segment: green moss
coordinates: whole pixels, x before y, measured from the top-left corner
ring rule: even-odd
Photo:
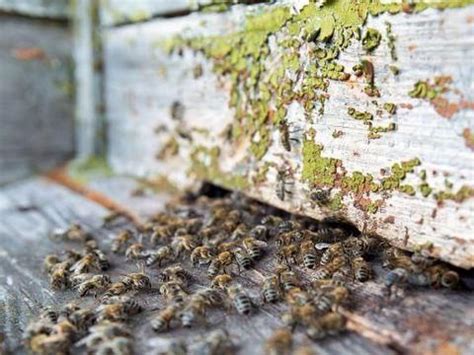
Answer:
[[[392,28],[391,24],[388,22],[386,22],[386,32],[388,45],[390,52],[391,58],[393,61],[397,61],[398,57],[397,58],[395,43],[396,39],[394,35],[393,36]]]
[[[343,197],[341,193],[336,193],[330,200],[327,206],[328,206],[330,210],[335,211],[337,211],[343,208],[344,206],[342,201]]]
[[[179,153],[179,144],[175,137],[171,136],[162,147],[158,153],[156,154],[156,158],[160,160],[166,159],[175,156]]]
[[[429,185],[429,184],[425,182],[419,185],[419,189],[423,197],[427,197],[432,193],[432,189]]]
[[[94,156],[86,159],[78,159],[73,161],[69,164],[67,169],[70,176],[79,182],[86,183],[94,178],[103,177],[109,177],[113,175],[113,172],[106,160],[105,157]]]
[[[397,107],[394,103],[390,103],[388,102],[383,105],[384,110],[385,110],[390,114],[392,115],[396,113]]]
[[[456,202],[461,203],[470,198],[474,198],[474,188],[466,185],[463,185],[457,192],[445,191],[441,191],[434,194],[435,198],[438,202],[442,202],[447,200],[451,200]]]
[[[409,185],[400,185],[399,189],[401,193],[402,192],[411,196],[413,196],[417,193],[416,192],[413,186]]]
[[[396,124],[394,123],[390,123],[389,125],[384,127],[380,126],[372,126],[372,124],[369,124],[369,129],[368,138],[371,139],[376,139],[381,138],[381,134],[379,133],[385,133],[393,131],[397,130],[396,129]]]
[[[366,212],[370,213],[371,214],[375,214],[378,210],[379,206],[377,202],[370,202],[366,207]]]
[[[368,28],[362,40],[362,45],[364,49],[368,52],[371,52],[376,49],[379,45],[381,41],[382,36],[378,30],[372,28]]]

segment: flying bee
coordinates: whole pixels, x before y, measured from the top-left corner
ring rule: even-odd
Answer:
[[[95,290],[97,291],[102,290],[109,286],[111,282],[110,277],[106,275],[95,275],[90,278],[90,279],[85,281],[81,283],[77,286],[77,289],[80,295],[80,297],[83,297],[87,295],[90,291]]]
[[[282,247],[281,246],[277,252],[277,259],[279,263],[285,262],[286,265],[296,264],[297,262],[297,257],[299,253],[299,249],[297,245],[293,244],[291,245],[286,245]]]
[[[263,248],[267,246],[267,243],[253,238],[254,237],[246,237],[242,242],[242,244],[244,248],[245,249],[252,260],[255,261],[259,259],[263,256],[264,252]]]
[[[111,247],[111,251],[114,253],[123,253],[126,251],[129,244],[133,239],[134,238],[133,233],[131,230],[127,229],[123,230],[116,236],[112,242]]]
[[[278,276],[274,275],[265,279],[262,286],[262,293],[263,299],[265,303],[273,303],[277,302],[280,298],[280,285],[279,281]]]
[[[343,248],[342,243],[338,242],[331,245],[323,252],[320,262],[323,266],[328,264],[334,259],[343,255]]]
[[[186,235],[180,236],[175,236],[173,239],[172,244],[172,248],[174,249],[176,256],[180,256],[182,252],[186,252],[190,253],[197,247],[197,243],[194,239],[193,235],[187,234]]]
[[[192,279],[192,277],[191,273],[186,270],[181,266],[179,265],[174,265],[176,266],[171,266],[166,268],[160,273],[159,278],[161,282],[163,282],[174,281],[179,282],[185,285]]]
[[[368,263],[361,257],[356,257],[351,261],[354,272],[355,279],[361,282],[364,282],[370,279],[372,275],[372,269]]]
[[[292,191],[288,189],[288,187],[293,185],[294,183],[295,182],[290,182],[287,180],[290,174],[287,170],[278,169],[276,180],[276,193],[277,197],[282,201],[286,201],[285,200],[286,195],[291,195]]]
[[[147,266],[151,266],[156,264],[160,267],[164,261],[171,261],[174,257],[173,249],[169,246],[163,246],[159,248],[154,252],[150,253],[146,260],[146,264]]]
[[[175,305],[170,305],[165,308],[159,312],[157,316],[151,321],[151,325],[152,329],[156,332],[162,332],[169,329],[172,321],[177,318],[179,309],[179,307]]]
[[[132,244],[126,249],[125,254],[127,260],[138,260],[143,259],[148,257],[148,255],[145,251],[145,246],[141,243],[136,243]]]
[[[192,252],[190,258],[193,265],[205,265],[209,264],[214,256],[214,254],[211,248],[207,246],[197,246]]]
[[[230,275],[226,274],[220,274],[220,275],[215,276],[211,284],[211,287],[215,288],[219,288],[224,289],[232,282],[232,278]]]
[[[88,240],[92,239],[92,236],[82,228],[82,226],[76,223],[72,223],[68,228],[64,229],[60,229],[53,231],[52,238],[55,239],[61,239],[76,242],[85,242]]]
[[[265,345],[265,354],[272,355],[285,355],[290,354],[293,343],[293,339],[292,332],[286,328],[282,328],[274,331],[272,335],[266,340]]]
[[[61,261],[59,257],[56,255],[49,255],[47,256],[46,256],[43,263],[45,271],[48,273],[50,273],[55,265],[57,265]]]
[[[321,339],[329,335],[334,335],[344,330],[345,328],[346,320],[344,316],[335,312],[331,312],[326,314],[317,320],[313,321],[311,325],[306,328],[306,333],[310,339],[316,340]]]
[[[239,271],[242,269],[247,270],[251,268],[253,264],[252,260],[246,251],[240,248],[239,248],[234,251],[235,260],[236,260]]]
[[[296,138],[292,137],[292,133],[293,134],[298,132],[302,130],[296,130],[290,131],[288,123],[285,119],[284,121],[281,122],[279,126],[280,138],[281,145],[289,152],[291,151],[291,142],[295,142],[297,143],[300,141]]]
[[[300,254],[302,257],[304,267],[311,269],[315,269],[317,262],[317,257],[314,244],[311,240],[307,240],[300,245]]]
[[[239,285],[235,285],[227,288],[227,293],[235,308],[239,314],[244,315],[248,315],[252,310],[252,302],[248,296]]]

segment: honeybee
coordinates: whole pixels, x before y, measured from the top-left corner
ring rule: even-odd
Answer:
[[[267,240],[268,238],[268,228],[264,225],[257,225],[250,230],[249,235],[254,238],[258,240]]]
[[[210,247],[206,246],[197,246],[192,252],[190,258],[193,265],[206,265],[210,263],[212,258],[214,257],[214,254]]]
[[[408,278],[408,271],[402,268],[395,268],[387,273],[384,278],[384,283],[386,287],[390,290],[394,285],[401,284],[406,282]]]
[[[78,331],[82,333],[87,331],[96,321],[96,316],[95,312],[91,309],[77,309],[69,314],[67,318],[78,330]]]
[[[115,210],[117,211],[112,211],[102,218],[102,227],[109,227],[117,220],[122,217],[126,217],[123,211],[119,211]]]
[[[262,294],[264,302],[268,303],[272,303],[277,302],[280,298],[280,286],[278,276],[274,275],[265,279],[262,286]]]
[[[384,250],[383,257],[384,261],[383,266],[387,266],[393,269],[396,268],[402,268],[408,270],[412,269],[413,265],[410,257],[406,253],[399,249],[392,247]]]
[[[182,304],[187,296],[187,294],[182,287],[182,284],[178,282],[174,281],[170,281],[165,283],[160,286],[160,294],[168,301],[166,302],[177,304]]]
[[[309,192],[310,205],[313,208],[317,205],[321,207],[324,206],[328,205],[330,201],[330,190],[328,189],[315,189]]]
[[[192,326],[196,322],[197,318],[202,318],[205,313],[205,303],[198,299],[191,299],[191,300],[178,315],[181,322],[182,326],[188,328]]]
[[[434,259],[430,258],[424,256],[419,253],[415,253],[411,255],[412,268],[414,272],[421,272],[425,270],[434,264]]]
[[[95,275],[90,278],[90,279],[83,282],[78,285],[77,289],[80,295],[80,297],[83,297],[87,295],[90,291],[94,290],[98,291],[103,289],[110,285],[111,281],[109,276],[105,275]]]
[[[99,322],[106,320],[115,322],[116,321],[125,321],[128,317],[140,313],[142,310],[142,308],[134,299],[128,298],[119,302],[107,304],[100,305],[97,310],[98,316],[97,318]]]
[[[162,332],[169,329],[172,321],[177,317],[179,309],[179,307],[175,305],[170,305],[165,308],[159,312],[157,316],[151,321],[151,325],[152,329],[156,332]]]
[[[75,242],[85,242],[93,238],[92,236],[82,228],[82,226],[76,223],[72,223],[68,228],[64,229],[58,229],[53,232],[52,237],[55,239],[62,239]]]
[[[132,244],[126,249],[125,254],[127,260],[137,260],[146,258],[148,255],[145,251],[145,246],[141,243],[135,243],[133,244]]]
[[[69,270],[71,265],[71,263],[67,261],[63,261],[65,262],[58,263],[53,266],[50,273],[50,280],[51,286],[55,289],[64,289],[68,287],[69,286],[69,282],[68,278],[69,274]]]
[[[337,257],[341,257],[344,253],[344,251],[342,243],[338,242],[331,245],[323,252],[320,262],[322,266],[329,264],[333,259]]]
[[[95,254],[89,253],[85,255],[73,265],[71,266],[70,271],[71,271],[75,274],[87,273],[88,272],[92,270],[100,270],[97,257]]]
[[[171,266],[166,268],[160,273],[159,278],[161,282],[175,281],[184,284],[182,285],[187,285],[187,284],[192,278],[192,277],[191,273],[184,269],[183,267],[179,265],[174,265],[176,266]]]
[[[212,282],[211,287],[215,288],[219,288],[224,289],[232,282],[232,278],[230,275],[226,274],[221,274],[214,277],[214,278]]]
[[[125,337],[129,338],[132,337],[132,333],[130,331],[123,323],[115,322],[102,322],[89,328],[89,335],[80,340],[76,345],[79,346],[85,345],[89,349],[93,349],[102,343],[110,339],[117,337]]]
[[[336,310],[337,307],[346,300],[349,296],[349,291],[344,287],[336,287],[330,291],[322,292],[317,296],[315,300],[315,304],[318,310],[324,313],[329,311],[332,309]]]
[[[168,225],[153,226],[153,231],[150,238],[150,242],[155,245],[161,243],[168,243],[171,238],[176,230],[176,225],[172,224]]]
[[[297,262],[297,256],[299,252],[299,249],[297,245],[293,244],[291,245],[287,245],[280,247],[278,251],[277,252],[277,259],[279,263],[283,262],[287,265],[296,264]]]
[[[43,264],[44,268],[47,273],[50,273],[55,265],[61,262],[60,258],[56,255],[49,255],[45,257]]]
[[[303,242],[300,246],[300,255],[302,256],[303,264],[306,268],[313,269],[316,267],[317,261],[317,255],[316,255],[314,243],[310,240]]]
[[[131,339],[125,337],[117,336],[99,343],[97,347],[94,349],[96,354],[114,354],[129,355],[133,354],[132,343]]]
[[[111,298],[109,297],[121,295],[129,291],[130,291],[130,286],[120,281],[113,283],[109,286],[104,294],[104,299]]]
[[[227,266],[231,265],[234,259],[234,256],[232,252],[228,251],[223,251],[218,254],[216,258],[212,259],[211,263],[209,264],[208,271],[208,275],[210,278],[215,277],[222,269],[226,274],[226,266]]]
[[[159,268],[160,267],[164,261],[170,261],[174,258],[173,249],[169,246],[162,246],[155,251],[149,254],[149,255],[146,260],[146,264],[147,266],[151,266],[157,264]]]
[[[196,291],[192,296],[193,301],[198,301],[203,303],[208,307],[221,305],[222,301],[222,297],[220,293],[216,289],[210,288],[207,288]]]
[[[39,315],[39,319],[41,320],[45,320],[48,322],[55,323],[58,321],[59,313],[51,306],[44,306],[46,307],[41,307],[41,311]]]
[[[263,248],[267,246],[267,243],[259,240],[257,240],[252,237],[246,237],[242,242],[242,244],[244,248],[245,249],[252,260],[255,261],[259,259],[263,256],[264,251]]]
[[[107,257],[100,249],[96,248],[91,251],[96,255],[97,259],[97,263],[101,271],[104,271],[110,268],[110,264]]]
[[[49,335],[43,334],[37,334],[27,341],[27,344],[33,353],[38,354],[67,354],[70,346],[72,346],[72,340],[66,336],[61,334],[53,334]]]
[[[282,201],[286,200],[285,199],[286,195],[291,195],[292,191],[288,189],[288,186],[292,186],[294,184],[293,182],[289,182],[287,179],[289,175],[288,171],[284,170],[278,170],[277,174],[276,193],[277,197]]]
[[[299,287],[300,283],[296,275],[293,271],[283,269],[283,270],[278,272],[280,284],[285,292],[288,292],[290,289]]]
[[[244,315],[248,315],[252,310],[252,302],[248,296],[239,285],[234,285],[227,288],[227,293],[235,308],[239,314]]]
[[[253,263],[252,259],[250,257],[246,251],[240,248],[237,248],[234,252],[235,260],[236,260],[239,271],[239,273],[241,269],[246,270],[250,269],[252,267]]]
[[[127,248],[129,243],[133,240],[134,236],[132,231],[128,229],[124,230],[122,230],[114,239],[112,242],[111,247],[111,251],[114,253],[124,253]]]
[[[306,304],[310,302],[311,298],[308,292],[305,291],[298,287],[292,287],[287,291],[286,295],[286,299],[287,303],[291,306],[301,306]]]
[[[291,331],[285,328],[281,328],[283,329],[278,329],[274,331],[272,335],[266,340],[265,345],[265,353],[271,355],[285,355],[290,354],[293,343],[293,339]]]
[[[234,345],[233,345],[228,333],[222,329],[217,329],[205,335],[204,340],[197,343],[196,353],[203,354],[210,354],[214,355],[219,354],[232,354]]]
[[[317,320],[307,327],[306,333],[310,339],[316,340],[321,339],[329,335],[334,335],[344,330],[345,328],[346,321],[345,317],[338,313],[334,312],[329,312]]]
[[[370,279],[372,275],[372,270],[369,264],[361,257],[356,257],[356,258],[352,260],[352,266],[354,273],[355,279],[359,281],[364,282]]]
[[[121,281],[124,284],[134,290],[140,290],[147,289],[151,288],[151,282],[149,277],[145,274],[143,270],[140,272],[131,273],[125,276]]]
[[[172,244],[172,248],[174,249],[176,256],[180,256],[183,251],[190,252],[191,252],[197,247],[197,243],[194,239],[193,235],[185,234],[187,235],[179,236],[175,236],[173,239]]]
[[[429,276],[431,284],[436,287],[442,286],[448,288],[455,288],[458,284],[460,279],[458,273],[454,271],[449,269],[443,265],[440,264],[429,267],[425,273]]]
[[[338,256],[333,259],[330,263],[317,269],[315,273],[311,276],[313,276],[313,280],[319,280],[328,279],[332,277],[333,273],[341,269],[345,265],[347,260],[344,256]]]

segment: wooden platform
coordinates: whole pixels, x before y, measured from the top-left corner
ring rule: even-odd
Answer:
[[[21,333],[40,305],[62,305],[76,296],[69,292],[55,292],[50,290],[46,276],[41,270],[42,259],[52,251],[64,249],[64,245],[54,244],[47,236],[54,228],[63,227],[74,221],[78,221],[93,232],[101,243],[109,243],[113,229],[101,228],[102,218],[109,212],[102,205],[89,199],[92,195],[94,200],[110,205],[110,201],[142,217],[160,209],[172,196],[166,193],[158,196],[131,197],[129,193],[136,185],[134,181],[127,178],[117,177],[97,179],[89,184],[95,189],[93,194],[83,189],[81,195],[53,181],[38,177],[8,185],[0,190],[0,333],[4,334],[6,351],[17,354],[26,352],[21,343]],[[294,336],[298,344],[307,343],[312,345],[318,354],[389,354],[401,352],[432,354],[472,354],[474,350],[474,299],[472,291],[460,290],[455,291],[426,289],[410,290],[395,300],[389,301],[383,294],[380,279],[381,270],[376,281],[357,285],[353,290],[356,302],[347,306],[345,313],[348,317],[350,331],[339,336],[316,343],[310,343],[301,333]],[[179,337],[190,339],[203,334],[208,330],[224,326],[239,341],[241,354],[260,354],[262,341],[276,328],[281,325],[278,315],[280,308],[276,306],[262,308],[249,318],[231,314],[225,317],[211,318],[206,326],[188,330],[179,330],[161,335],[152,332],[148,324],[149,316],[138,316],[132,323],[140,340],[136,344],[136,352],[149,353],[152,349],[165,350],[170,341]],[[140,295],[139,300],[147,310],[160,306],[158,292],[154,289],[148,293]],[[253,276],[250,272],[247,279],[241,281],[251,285]],[[113,273],[122,273],[126,271],[122,267],[113,269]],[[155,288],[157,280],[152,279]],[[113,266],[118,260],[112,259]]]

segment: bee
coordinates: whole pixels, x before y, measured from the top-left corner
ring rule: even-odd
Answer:
[[[99,323],[105,320],[114,322],[119,321],[125,321],[130,316],[132,316],[141,312],[143,308],[134,300],[128,298],[120,302],[112,303],[108,304],[104,304],[98,307],[97,312],[98,314],[97,319]]]
[[[239,285],[234,285],[227,288],[227,293],[235,308],[239,314],[244,315],[249,315],[252,310],[252,302],[248,296]]]
[[[159,312],[157,316],[151,321],[151,325],[152,329],[156,332],[162,332],[169,329],[172,321],[178,316],[179,307],[175,305],[170,305],[165,308]]]
[[[134,236],[132,231],[128,229],[122,231],[116,236],[112,242],[111,247],[111,251],[114,253],[124,253],[127,248],[128,244],[132,241]]]
[[[385,267],[389,267],[393,269],[398,268],[402,268],[408,270],[412,269],[413,265],[410,257],[406,253],[399,249],[391,247],[384,250],[383,255],[384,260],[383,265]]]
[[[160,243],[168,243],[171,238],[173,237],[174,233],[176,230],[176,225],[166,225],[164,226],[155,226],[153,227],[153,231],[150,238],[150,242],[154,245],[156,245]]]
[[[117,337],[124,337],[131,338],[132,334],[128,328],[122,323],[116,322],[103,322],[92,326],[89,330],[89,335],[80,340],[76,345],[79,346],[85,345],[87,349],[93,349],[102,343],[110,339]]]
[[[235,352],[232,349],[234,346],[231,341],[229,335],[225,330],[221,329],[217,329],[205,335],[204,341],[197,342],[196,353],[201,354],[231,354]]]
[[[206,288],[196,291],[192,296],[193,301],[198,301],[204,303],[207,307],[217,306],[221,304],[222,304],[222,297],[220,292],[215,289],[211,288]]]
[[[302,238],[302,236],[301,232],[297,231],[290,231],[279,234],[275,244],[279,247],[283,246],[287,246],[293,244]]]
[[[122,211],[112,211],[106,215],[102,218],[102,227],[109,227],[117,220],[122,217],[126,217]]]
[[[278,329],[274,331],[272,335],[266,340],[265,345],[265,354],[274,355],[285,355],[290,354],[293,343],[293,337],[291,331],[285,328],[281,328],[283,329]]]
[[[187,296],[187,294],[182,287],[182,284],[178,282],[174,281],[170,281],[165,283],[160,286],[160,294],[168,301],[166,302],[177,304],[182,304],[185,300]]]
[[[68,278],[69,274],[69,270],[71,265],[71,263],[67,261],[65,261],[54,265],[50,273],[50,282],[51,286],[55,289],[64,289],[68,287],[69,286],[69,282]]]
[[[96,354],[118,354],[125,355],[132,354],[132,340],[126,337],[117,336],[102,342],[94,349]]]
[[[97,320],[95,312],[91,309],[76,309],[69,314],[67,318],[78,330],[80,332],[86,332]]]
[[[395,285],[399,284],[404,283],[407,281],[408,277],[408,271],[402,268],[395,268],[389,272],[385,275],[384,282],[385,286],[389,289]]]
[[[246,237],[242,242],[242,244],[244,248],[245,249],[252,260],[255,261],[259,259],[263,256],[264,252],[263,247],[267,246],[267,243],[263,242],[264,241],[257,240],[251,237]]]
[[[452,270],[449,270],[446,266],[438,264],[433,266],[429,267],[426,272],[430,279],[432,285],[436,287],[441,286],[448,288],[455,288],[458,284],[460,279],[458,273]]]
[[[278,198],[282,201],[286,201],[285,200],[286,195],[291,195],[292,191],[287,188],[295,183],[287,181],[287,179],[289,176],[289,172],[284,170],[278,170],[277,175],[276,194]]]
[[[226,273],[226,267],[232,264],[234,257],[233,253],[229,251],[223,251],[218,254],[216,258],[213,259],[209,265],[208,270],[208,275],[210,278],[214,277],[219,273],[221,269]]]
[[[329,311],[334,308],[336,308],[342,303],[349,297],[349,291],[344,287],[336,287],[330,291],[322,292],[317,296],[315,300],[315,304],[317,308],[320,312],[325,313]]]
[[[352,266],[356,280],[363,282],[364,282],[370,279],[372,275],[372,270],[369,264],[361,257],[357,257],[350,262],[352,262]]]
[[[311,269],[315,269],[317,262],[317,255],[316,255],[314,243],[310,240],[303,242],[300,246],[300,253],[302,257],[304,267]]]
[[[174,258],[173,249],[169,246],[162,246],[154,252],[150,253],[146,260],[146,264],[147,266],[151,266],[156,264],[160,267],[163,262],[166,261],[170,261]]]
[[[181,266],[179,265],[174,265],[176,266],[171,266],[164,269],[164,271],[160,273],[159,278],[161,282],[175,281],[184,284],[182,285],[187,285],[187,284],[192,278],[192,277],[191,273],[186,270]]]
[[[232,282],[232,278],[230,275],[226,274],[220,274],[220,275],[215,276],[211,284],[211,287],[215,288],[219,288],[224,289]]]
[[[343,254],[343,247],[342,243],[337,243],[330,245],[322,254],[320,262],[322,266],[329,264],[333,259],[337,257],[341,257]]]
[[[71,271],[75,274],[87,273],[88,272],[92,270],[100,270],[96,254],[89,253],[85,255],[73,265],[71,266],[70,271]]]
[[[41,314],[40,312],[39,318],[47,321],[53,323],[57,323],[59,315],[59,313],[55,310],[54,310],[52,306],[45,306],[47,307],[42,307]]]
[[[298,287],[293,287],[288,290],[286,296],[286,300],[288,305],[293,306],[301,306],[309,303],[311,299],[310,294]]]
[[[321,207],[324,206],[328,205],[330,201],[330,190],[328,189],[316,189],[311,191],[310,190],[309,196],[308,196],[311,202],[311,207],[315,208],[315,204]]]
[[[289,126],[286,120],[285,120],[280,123],[279,127],[280,137],[280,142],[284,149],[288,151],[289,153],[291,150],[291,143],[292,141],[298,143],[299,141],[298,139],[291,136],[291,134],[298,132],[300,130],[289,131]]]
[[[151,288],[151,282],[149,277],[145,274],[143,269],[139,272],[127,274],[121,281],[124,284],[134,290],[138,290],[149,289]]]
[[[107,257],[101,250],[96,248],[92,252],[95,254],[97,258],[97,262],[98,266],[101,271],[104,271],[110,268],[110,264]]]
[[[206,246],[197,246],[192,252],[190,258],[193,265],[206,265],[210,263],[212,258],[214,257],[214,254],[210,247]]]
[[[109,297],[121,295],[129,291],[130,291],[130,286],[121,281],[119,281],[111,284],[107,289],[104,294],[104,299],[111,298]]]
[[[411,255],[412,268],[414,272],[421,272],[425,270],[434,264],[434,259],[430,258],[424,256],[419,253],[415,253]]]
[[[253,264],[252,260],[246,251],[240,248],[239,248],[234,251],[235,260],[236,260],[239,271],[242,269],[247,270],[251,268]]]
[[[268,238],[268,228],[264,225],[257,225],[250,230],[249,235],[254,238],[258,240],[267,240]]]
[[[45,257],[43,264],[44,268],[47,273],[50,273],[54,267],[56,265],[61,262],[60,258],[56,255],[49,255]]]
[[[297,257],[299,253],[299,249],[297,245],[293,244],[292,245],[288,245],[281,247],[280,248],[277,252],[276,256],[279,263],[285,262],[286,265],[296,264],[297,262]]]
[[[196,322],[197,318],[202,318],[205,313],[205,303],[198,299],[192,299],[178,315],[180,320],[183,327],[189,328]]]
[[[311,325],[306,328],[306,333],[310,339],[316,340],[321,339],[329,335],[334,335],[344,330],[345,328],[346,321],[345,317],[338,313],[334,312],[331,312],[326,314],[317,320],[313,321]]]
[[[146,258],[148,255],[145,251],[144,245],[140,243],[135,243],[133,244],[132,244],[126,249],[125,254],[127,260],[137,260]]]
[[[203,240],[207,241],[209,240],[216,235],[219,234],[220,230],[218,227],[212,225],[201,229],[199,233],[199,235]]]
[[[346,265],[346,261],[345,257],[341,256],[338,257],[334,258],[330,263],[317,269],[315,273],[313,275],[313,280],[320,280],[327,279],[331,278],[334,273]]]
[[[186,251],[190,253],[193,250],[197,247],[197,244],[192,235],[186,234],[188,235],[179,236],[175,236],[172,242],[172,247],[174,250],[177,256],[180,256],[182,252]]]
[[[83,297],[87,295],[90,291],[94,290],[98,291],[103,289],[109,286],[111,282],[110,277],[106,275],[94,275],[87,280],[81,283],[77,286],[77,289],[80,295],[80,297]]]
[[[280,286],[278,276],[274,275],[265,279],[262,286],[262,293],[263,299],[265,303],[273,303],[277,302],[280,298]]]
[[[72,223],[68,228],[64,229],[60,229],[53,231],[52,237],[55,239],[61,239],[76,242],[85,242],[93,238],[90,234],[83,230],[82,226],[76,223]]]
[[[297,288],[301,285],[296,275],[293,271],[285,270],[284,271],[278,272],[279,277],[279,281],[284,291],[287,292],[293,288]]]

